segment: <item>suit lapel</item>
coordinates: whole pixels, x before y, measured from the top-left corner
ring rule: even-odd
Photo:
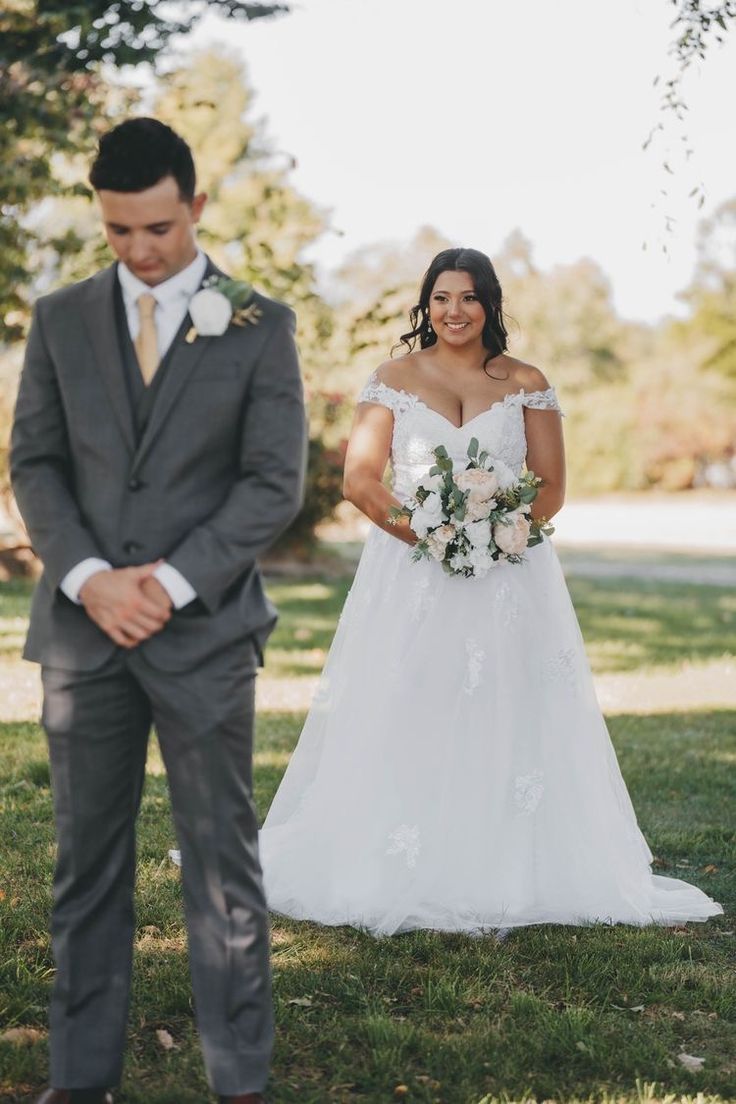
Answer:
[[[161,429],[186,385],[192,373],[210,346],[212,338],[197,337],[193,343],[185,342],[185,335],[193,324],[188,312],[175,339],[167,372],[153,406],[151,414],[135,455],[134,464],[135,469],[141,463]],[[223,275],[219,269],[208,259],[203,281],[212,275]]]
[[[95,356],[95,363],[106,384],[114,412],[126,443],[131,453],[135,451],[135,431],[117,334],[114,300],[116,273],[116,265],[114,264],[91,279],[84,311],[84,318]]]

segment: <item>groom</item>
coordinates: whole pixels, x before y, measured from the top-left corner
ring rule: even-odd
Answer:
[[[223,276],[197,247],[195,229],[207,197],[197,193],[190,147],[174,131],[152,118],[127,120],[103,137],[90,175],[116,264],[89,279],[42,298],[36,306],[16,408],[11,458],[14,492],[44,570],[34,597],[25,657],[42,665],[44,726],[48,735],[58,848],[52,928],[56,975],[50,1011],[51,1087],[39,1098],[45,1104],[104,1104],[121,1076],[134,930],[135,821],[142,790],[149,728],[155,725],[166,766],[179,845],[196,1015],[210,1085],[223,1102],[257,1104],[267,1079],[273,1035],[267,915],[258,856],[256,815],[251,794],[254,677],[276,614],[263,592],[256,560],[297,513],[302,494],[305,421],[291,310],[254,292],[243,324],[206,325],[191,308],[204,337],[194,327],[188,304],[207,277]]]

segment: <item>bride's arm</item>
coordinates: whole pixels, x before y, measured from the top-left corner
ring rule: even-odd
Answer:
[[[417,538],[409,526],[407,517],[399,519],[395,525],[390,524],[390,507],[402,505],[384,485],[382,481],[390,455],[393,427],[393,415],[390,409],[375,403],[365,402],[357,406],[346,455],[344,471],[343,496],[365,514],[372,522],[392,535],[410,544],[415,543]]]
[[[525,409],[525,429],[527,441],[526,466],[544,481],[532,506],[532,518],[550,519],[562,508],[565,495],[565,462],[561,415],[554,410],[536,409]]]

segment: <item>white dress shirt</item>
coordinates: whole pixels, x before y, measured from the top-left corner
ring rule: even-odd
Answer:
[[[152,294],[156,300],[155,317],[159,356],[164,357],[185,318],[190,300],[200,287],[206,270],[207,260],[203,252],[199,249],[195,258],[187,267],[153,288],[146,284],[120,261],[117,272],[119,278],[130,336],[133,343],[137,337],[140,323],[137,301],[143,293]],[[168,593],[175,608],[181,608],[197,597],[196,591],[180,572],[169,564],[163,563],[156,568],[153,574]],[[79,592],[86,581],[100,570],[112,570],[112,565],[104,559],[92,557],[82,561],[69,571],[60,584],[60,588],[68,598],[79,605]]]

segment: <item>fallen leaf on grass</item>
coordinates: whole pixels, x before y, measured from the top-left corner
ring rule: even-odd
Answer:
[[[4,1042],[18,1047],[25,1046],[31,1046],[37,1042],[44,1038],[44,1033],[38,1029],[27,1027],[11,1028],[0,1034],[0,1042]]]
[[[1,890],[0,891],[0,902],[4,900],[6,896],[5,891]]]
[[[712,874],[718,872],[719,869],[717,865],[713,864],[709,864],[704,867],[702,872],[708,874]]]
[[[685,1013],[680,1011],[672,1011],[672,1018],[683,1022],[686,1018]]]
[[[642,1004],[633,1006],[622,1006],[612,1003],[611,1007],[617,1010],[628,1011],[632,1012],[639,1013],[644,1011],[646,1006]]]
[[[303,1007],[312,1008],[313,1002],[311,997],[300,997],[296,998],[288,999],[287,1004],[292,1005]]]
[[[162,1049],[167,1050],[171,1050],[175,1048],[174,1040],[170,1033],[165,1029],[156,1029],[156,1037],[158,1042]]]
[[[400,1084],[395,1087],[394,1091],[394,1095],[398,1098],[402,1098],[408,1095],[410,1090],[408,1086],[404,1084]]]
[[[704,1058],[691,1055],[681,1051],[677,1056],[679,1062],[684,1068],[692,1072],[698,1071],[703,1067],[705,1060]]]

